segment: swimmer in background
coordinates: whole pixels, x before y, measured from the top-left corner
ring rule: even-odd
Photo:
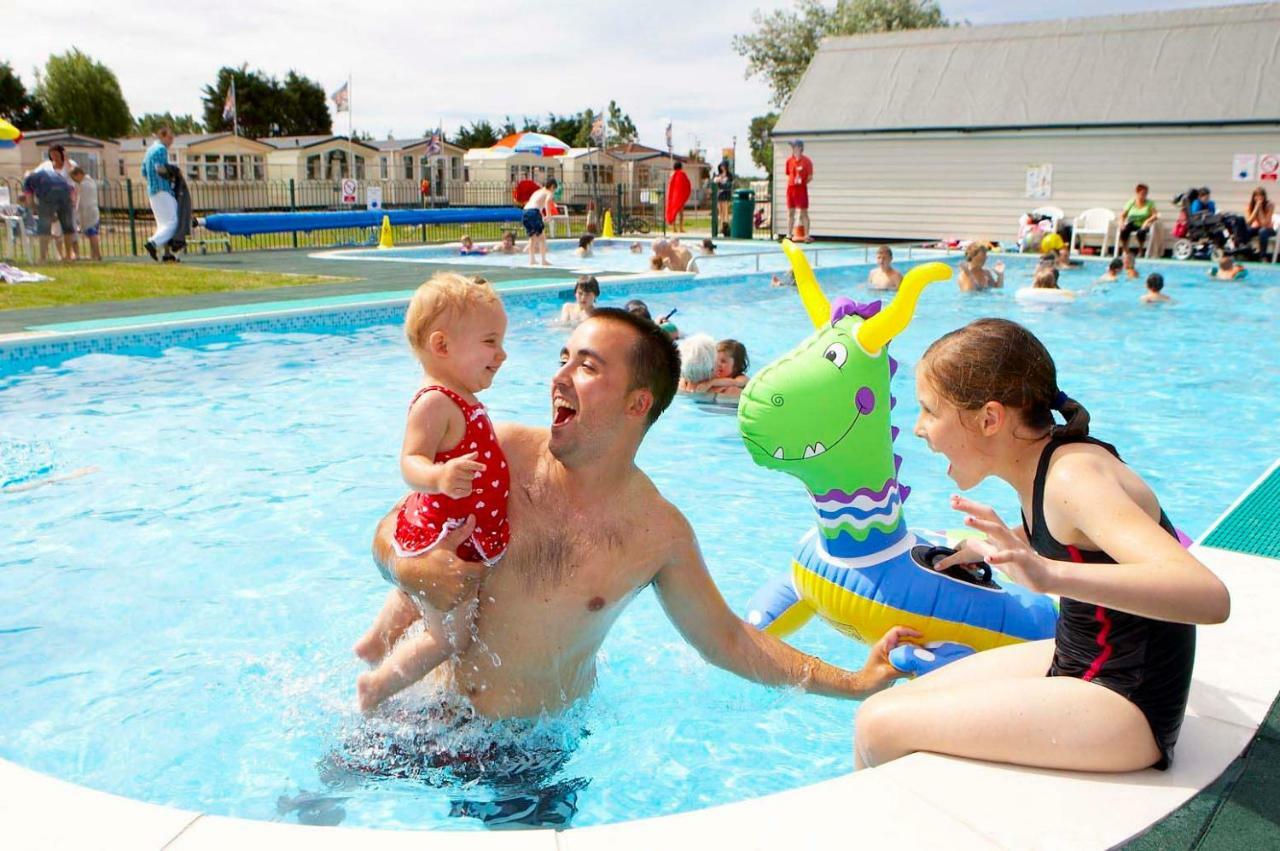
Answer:
[[[638,241],[632,242],[629,249],[631,254],[638,254],[643,253],[644,249],[642,243]]]
[[[596,236],[589,234],[585,234],[579,238],[578,246],[575,250],[575,254],[579,257],[589,257],[593,255],[592,245]]]
[[[516,234],[512,231],[504,231],[500,243],[496,243],[490,248],[491,252],[511,255],[521,253],[521,248],[516,239]]]
[[[597,280],[594,276],[584,275],[578,278],[574,291],[575,301],[563,304],[558,324],[573,327],[590,317],[600,293],[600,288]]]
[[[960,265],[957,280],[960,291],[965,292],[1003,287],[1005,266],[1003,262],[997,262],[991,270],[984,267],[989,251],[988,244],[980,242],[973,242],[965,250],[965,262]]]
[[[1163,276],[1158,273],[1151,273],[1146,280],[1146,287],[1147,291],[1140,297],[1140,301],[1145,304],[1151,304],[1168,303],[1174,301],[1168,296],[1163,294],[1164,282]]]
[[[745,344],[730,338],[722,340],[716,344],[716,356],[714,372],[711,379],[693,384],[688,387],[688,392],[706,393],[725,399],[738,399],[749,378],[746,372],[749,366],[749,359]]]
[[[673,308],[670,312],[659,319],[654,320],[646,303],[639,299],[630,299],[624,307],[627,312],[653,322],[673,340],[680,339],[681,335],[676,325],[669,320],[677,312],[678,308]]]
[[[697,268],[693,260],[692,252],[680,244],[678,239],[669,241],[659,237],[652,242],[653,259],[662,259],[663,264],[662,268],[678,271],[696,272]]]
[[[1059,276],[1059,270],[1055,268],[1041,266],[1036,272],[1033,278],[1032,288],[1037,289],[1052,289],[1056,290],[1061,289],[1058,282]]]
[[[795,287],[797,286],[793,270],[787,270],[780,275],[775,273],[771,279],[771,287]]]
[[[1113,258],[1108,265],[1108,270],[1098,279],[1097,283],[1109,283],[1118,281],[1121,273],[1124,267],[1123,261],[1119,258]]]
[[[1066,270],[1083,266],[1083,262],[1071,259],[1069,247],[1064,246],[1056,251],[1055,262],[1056,268],[1062,270]]]
[[[484,255],[488,253],[488,248],[476,246],[471,236],[464,234],[460,240],[460,245],[459,254],[464,256],[473,255]]]
[[[700,253],[705,256],[715,256],[716,246],[710,238],[704,238],[700,245]]]
[[[1209,270],[1209,277],[1222,280],[1236,280],[1245,277],[1247,273],[1247,268],[1235,263],[1233,256],[1224,256],[1220,259],[1217,267]]]
[[[877,248],[876,254],[877,266],[870,271],[868,282],[869,288],[873,290],[896,291],[899,287],[903,278],[903,274],[892,266],[893,255],[891,248],[887,245],[882,245]],[[773,284],[777,286],[781,284]]]

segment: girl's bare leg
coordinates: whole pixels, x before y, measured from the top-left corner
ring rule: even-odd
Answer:
[[[1036,767],[1084,771],[1115,772],[1146,769],[1161,758],[1147,719],[1133,703],[1105,687],[1074,678],[1045,676],[1052,654],[1051,640],[1005,647],[964,659],[910,683],[875,695],[861,706],[856,717],[855,766],[875,766],[918,751]]]

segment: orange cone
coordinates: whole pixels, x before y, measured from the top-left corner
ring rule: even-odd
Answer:
[[[804,242],[807,237],[806,227],[801,223],[796,223],[792,237],[793,242]]]

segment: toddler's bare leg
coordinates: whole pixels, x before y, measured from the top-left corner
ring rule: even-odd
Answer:
[[[358,657],[370,664],[377,664],[383,659],[404,633],[422,614],[411,598],[403,591],[393,588],[389,593],[383,606],[370,628],[355,644],[354,651]]]
[[[470,644],[471,613],[475,608],[470,601],[464,601],[452,613],[443,614],[427,607],[423,613],[424,632],[401,640],[374,670],[361,674],[357,680],[357,696],[361,712],[370,712],[388,698],[420,680],[456,652],[466,649]]]

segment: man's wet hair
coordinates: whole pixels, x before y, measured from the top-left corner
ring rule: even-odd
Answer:
[[[648,413],[647,425],[652,425],[667,408],[674,397],[680,376],[681,365],[679,352],[673,340],[651,320],[619,308],[597,308],[591,315],[591,320],[607,320],[627,325],[637,333],[630,355],[631,378],[628,390],[647,389],[653,394],[653,403]]]

